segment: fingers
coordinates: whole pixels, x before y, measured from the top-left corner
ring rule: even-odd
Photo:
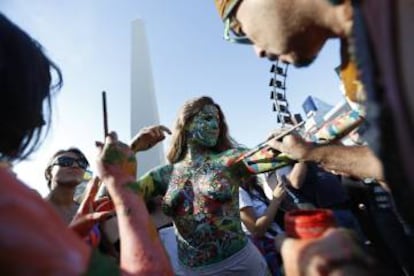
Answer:
[[[86,214],[92,211],[93,211],[93,201],[98,191],[100,180],[98,177],[95,177],[89,181],[86,187],[83,200],[80,205],[77,212],[77,216]]]
[[[86,220],[93,221],[94,223],[101,222],[105,220],[109,217],[115,215],[115,211],[99,211],[101,212],[96,212],[88,214],[85,217]]]
[[[105,141],[105,143],[110,144],[110,143],[114,143],[118,142],[118,136],[116,132],[112,131],[106,136]]]
[[[135,152],[149,149],[159,142],[165,139],[165,134],[171,134],[171,131],[166,127],[162,125],[156,125],[158,126],[154,126],[143,128],[138,132],[138,133],[132,140],[130,148]]]
[[[151,130],[155,133],[155,136],[160,136],[165,137],[165,134],[163,133],[171,134],[171,131],[166,127],[162,125],[160,125],[155,127],[154,126]]]
[[[267,145],[273,149],[277,150],[278,151],[282,152],[283,144],[283,143],[274,138],[273,138],[266,142]]]
[[[118,141],[118,136],[116,132],[112,131],[105,137],[105,144],[104,143],[103,143],[99,141],[95,141],[95,145],[101,152],[104,146],[106,144],[113,143],[119,142]]]
[[[159,126],[159,127],[161,131],[165,132],[170,135],[172,134],[171,130],[168,128],[162,125]]]
[[[151,129],[151,134],[153,138],[158,138],[159,140],[160,141],[164,139],[165,137],[165,133],[171,135],[171,131],[166,127],[162,125],[158,125],[160,126],[156,126]]]
[[[89,198],[93,198],[95,197],[97,192],[98,192],[100,181],[99,177],[96,176],[88,182],[86,189],[86,196]]]

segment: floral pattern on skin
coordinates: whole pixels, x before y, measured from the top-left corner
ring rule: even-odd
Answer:
[[[211,154],[207,156],[206,161],[198,168],[191,168],[184,160],[173,165],[168,165],[156,168],[142,177],[138,182],[132,184],[133,189],[141,193],[146,199],[159,195],[164,195],[163,210],[165,214],[172,217],[177,228],[178,250],[179,258],[182,263],[190,267],[203,266],[221,261],[243,248],[247,241],[240,225],[240,217],[238,204],[238,188],[251,173],[245,165],[241,156],[246,153],[246,148],[230,149],[220,154]]]
[[[206,265],[218,262],[230,256],[244,247],[247,240],[241,228],[238,205],[238,188],[243,179],[249,175],[246,170],[241,169],[234,162],[246,149],[232,149],[219,154],[210,154],[200,167],[195,169],[191,167],[184,161],[171,165],[159,167],[142,177],[134,186],[134,190],[138,190],[146,199],[159,195],[164,195],[163,210],[166,214],[172,217],[178,231],[178,253],[181,262],[187,266],[194,267]]]
[[[177,163],[156,168],[145,175],[136,183],[129,186],[140,193],[147,199],[159,195],[164,195],[163,206],[164,213],[172,217],[177,230],[178,250],[178,255],[181,262],[188,267],[199,267],[219,262],[239,251],[247,244],[247,238],[241,228],[238,189],[251,174],[242,157],[248,149],[242,148],[230,149],[220,153],[214,153],[211,149],[217,142],[219,134],[219,111],[214,105],[206,105],[193,118],[186,128],[187,136],[187,149],[186,156]],[[263,158],[260,154],[259,159]]]

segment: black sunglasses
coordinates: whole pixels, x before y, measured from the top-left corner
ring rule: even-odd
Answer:
[[[75,162],[76,162],[78,166],[84,170],[86,170],[88,166],[88,164],[85,160],[81,159],[76,159],[71,157],[64,156],[57,158],[52,164],[52,166],[57,165],[63,167],[72,167],[74,163]]]

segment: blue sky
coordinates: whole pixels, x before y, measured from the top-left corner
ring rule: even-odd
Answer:
[[[54,111],[51,131],[41,147],[30,159],[17,165],[15,169],[19,177],[44,195],[48,192],[43,174],[48,158],[58,149],[76,146],[85,152],[92,164],[95,157],[94,141],[102,139],[101,90],[107,90],[109,129],[117,131],[121,139],[128,141],[132,135],[129,130],[130,122],[130,27],[133,20],[139,18],[145,22],[153,72],[154,84],[161,123],[171,128],[181,103],[190,98],[205,95],[213,97],[221,106],[226,116],[231,135],[238,141],[248,146],[253,146],[261,142],[271,130],[277,127],[275,114],[272,110],[269,96],[270,62],[256,57],[251,47],[229,44],[222,39],[223,26],[215,10],[213,1],[182,0],[178,1],[142,0],[125,0],[121,1],[107,0],[30,0],[1,0],[0,7],[2,12],[41,43],[50,57],[61,67],[65,84],[54,100]],[[300,105],[307,95],[314,95],[333,105],[343,99],[338,87],[339,81],[334,71],[339,62],[337,42],[329,42],[321,53],[317,62],[304,69],[289,68],[287,83],[287,96],[292,113],[303,112]]]

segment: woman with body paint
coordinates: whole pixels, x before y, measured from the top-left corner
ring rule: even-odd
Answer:
[[[40,45],[0,13],[0,91],[2,98],[0,102],[0,128],[3,132],[0,139],[0,270],[2,275],[118,275],[122,273],[129,275],[172,275],[172,271],[166,255],[151,223],[143,200],[129,189],[127,185],[135,180],[136,166],[135,156],[128,146],[118,141],[115,132],[108,135],[104,144],[99,143],[100,152],[97,163],[99,173],[113,200],[118,218],[121,240],[121,257],[120,266],[93,250],[71,230],[65,224],[53,207],[19,180],[10,168],[10,162],[24,159],[33,152],[41,139],[41,133],[50,118],[52,70],[58,78],[58,88],[61,83],[61,72],[44,54]],[[43,112],[44,101],[48,109]]]
[[[246,149],[235,146],[228,133],[228,128],[223,114],[218,104],[208,97],[201,97],[187,101],[179,113],[173,133],[171,145],[167,157],[170,164],[155,168],[139,179],[137,183],[130,187],[140,192],[146,199],[164,194],[163,211],[173,219],[177,235],[179,260],[187,275],[219,275],[223,273],[227,275],[264,275],[268,272],[266,263],[256,248],[248,240],[241,227],[239,207],[239,186],[251,176],[252,172],[241,157],[245,153]]]

